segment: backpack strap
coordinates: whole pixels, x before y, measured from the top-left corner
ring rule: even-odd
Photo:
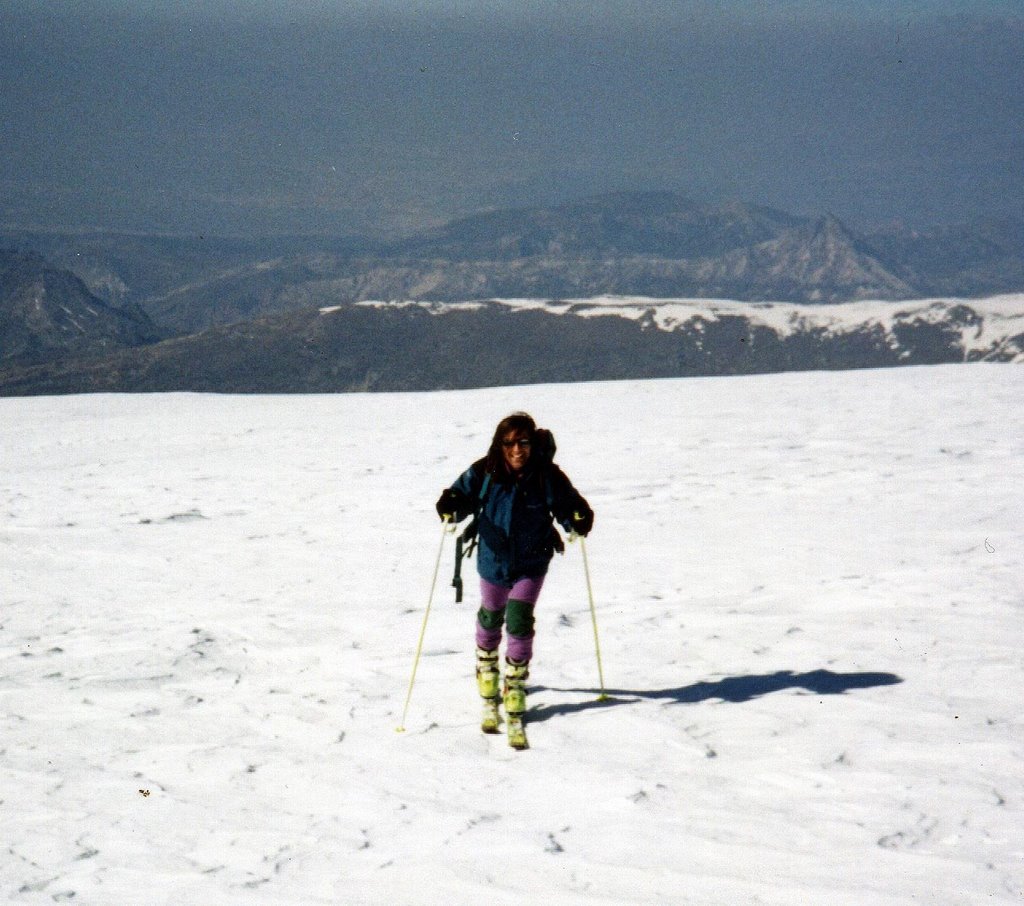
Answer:
[[[545,467],[543,475],[546,505],[549,512],[551,512],[554,504],[554,494],[552,486],[550,467]],[[556,553],[563,554],[565,550],[565,543],[555,523],[551,526],[551,543]]]
[[[491,473],[485,472],[484,476],[471,519],[461,537],[471,542],[469,549],[466,553],[467,558],[472,554],[472,550],[475,545],[478,532],[478,524],[480,511],[482,510],[491,482]]]
[[[456,539],[455,567],[452,585],[456,591],[455,601],[459,604],[462,600],[463,584],[461,573],[461,567],[463,559],[471,557],[478,540],[478,517],[481,510],[491,483],[491,474],[485,471],[484,477],[474,510],[471,519],[466,528]]]

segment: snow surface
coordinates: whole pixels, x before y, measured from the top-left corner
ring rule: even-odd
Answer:
[[[958,366],[512,388],[426,394],[238,397],[189,394],[0,399],[3,439],[0,466],[0,898],[13,903],[158,904],[908,904],[1019,903],[1024,895],[1024,753],[1021,538],[1024,504],[1023,369],[1002,365]],[[554,564],[540,604],[526,753],[479,733],[470,636],[478,596],[471,580],[463,604],[452,603],[450,539],[442,536],[432,501],[485,448],[496,420],[523,407],[556,432],[561,463],[598,512],[588,549],[610,702],[598,702],[594,643],[578,544]],[[397,733],[441,539],[444,554],[404,733]]]

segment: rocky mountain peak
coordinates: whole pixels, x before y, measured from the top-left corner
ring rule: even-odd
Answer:
[[[872,298],[891,299],[909,298],[915,294],[914,288],[886,268],[884,264],[863,247],[850,230],[835,215],[827,215],[809,226],[788,231],[778,239],[762,244],[754,252],[758,265],[793,287],[802,287],[799,296],[813,302],[824,302]]]
[[[0,251],[0,362],[28,364],[75,355],[90,355],[150,342],[158,338],[158,333],[148,316],[138,307],[117,308],[107,304],[89,292],[82,280],[70,272],[52,266],[38,254]]]

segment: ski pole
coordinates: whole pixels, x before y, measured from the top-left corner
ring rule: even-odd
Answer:
[[[596,611],[592,589],[585,541],[585,537],[574,533],[575,537],[569,540],[579,540],[582,554],[585,578],[593,629],[600,687],[599,701],[604,701],[608,699],[605,689],[596,615]]]
[[[400,725],[396,728],[396,732],[405,732],[405,721],[412,693],[425,635],[427,623],[431,608],[438,575],[446,535],[455,529],[454,522],[449,529],[449,517],[445,515],[442,530],[442,534],[428,599],[415,655],[413,667]]]

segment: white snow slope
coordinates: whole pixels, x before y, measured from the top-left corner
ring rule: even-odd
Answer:
[[[511,388],[428,394],[291,397],[101,396],[0,400],[0,899],[11,903],[156,904],[1018,904],[1024,896],[1024,729],[1022,683],[1024,440],[1019,421],[1024,369],[1002,365]],[[447,539],[404,733],[397,733],[442,536],[433,500],[485,448],[497,419],[521,407],[557,433],[559,461],[598,513],[587,548],[610,702],[597,702],[598,675],[580,546],[554,562],[539,608],[526,753],[479,733],[470,636],[478,598],[471,563],[465,603],[452,604],[452,540]]]

